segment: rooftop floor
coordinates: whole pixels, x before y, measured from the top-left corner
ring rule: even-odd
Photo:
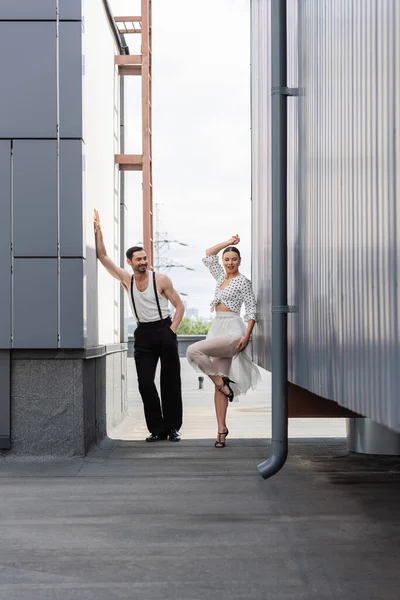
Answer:
[[[400,459],[348,455],[343,438],[313,437],[312,428],[320,437],[322,425],[293,423],[289,460],[281,472],[265,482],[255,468],[268,454],[268,382],[265,378],[262,390],[230,408],[230,435],[226,449],[218,450],[213,447],[214,426],[209,389],[197,391],[195,382],[184,364],[185,418],[184,439],[178,444],[167,441],[148,445],[142,440],[145,431],[139,421],[140,403],[133,393],[131,397],[132,417],[84,459],[35,463],[3,458],[0,462],[1,505],[0,600],[211,600],[399,600]],[[335,436],[343,430],[343,423],[325,422],[324,427]]]
[[[237,439],[246,438],[269,438],[271,434],[271,374],[261,368],[262,378],[261,383],[257,389],[229,405],[228,412],[228,425],[230,433],[227,443],[233,438]],[[203,389],[199,389],[198,374],[191,368],[186,359],[181,359],[184,414],[182,432],[184,440],[206,438],[215,439],[216,433],[216,424],[214,412],[213,391],[213,383],[205,376]],[[128,361],[128,393],[129,415],[110,435],[118,439],[128,440],[135,439],[144,439],[148,434],[144,420],[142,403],[137,388],[134,361],[131,357]],[[346,433],[345,420],[336,418],[324,419],[289,419],[289,436],[299,438],[344,437]]]

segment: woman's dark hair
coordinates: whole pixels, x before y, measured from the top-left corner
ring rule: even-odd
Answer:
[[[230,247],[225,248],[223,252],[223,255],[228,252],[236,252],[239,258],[241,258],[240,252],[237,247],[233,246],[228,246]]]
[[[132,260],[133,254],[136,252],[140,251],[144,251],[144,248],[140,246],[135,246],[130,248],[126,251],[126,255],[127,259]]]

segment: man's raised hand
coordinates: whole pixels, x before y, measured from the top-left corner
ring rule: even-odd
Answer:
[[[99,214],[97,210],[95,208],[94,211],[94,226],[95,232],[100,231],[101,231],[100,220]]]

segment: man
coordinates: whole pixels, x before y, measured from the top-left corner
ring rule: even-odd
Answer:
[[[112,276],[120,281],[129,296],[132,311],[137,321],[137,327],[134,336],[134,355],[137,372],[139,388],[143,403],[146,422],[150,435],[145,441],[152,442],[168,439],[175,442],[180,441],[181,437],[179,432],[182,422],[182,407],[180,365],[176,332],[184,314],[184,306],[170,279],[165,275],[148,271],[148,262],[146,254],[142,247],[137,246],[126,250],[127,264],[133,269],[133,275],[116,265],[107,255],[103,239],[98,212],[95,210],[94,222],[97,258]],[[154,381],[157,364],[161,359],[161,403]],[[171,319],[168,301],[176,308],[173,320]]]

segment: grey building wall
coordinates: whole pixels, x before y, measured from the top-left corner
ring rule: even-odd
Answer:
[[[123,385],[127,347],[118,343],[114,334],[100,343],[97,328],[102,315],[98,313],[93,228],[87,240],[87,218],[92,219],[92,205],[88,216],[85,188],[85,157],[88,152],[84,129],[85,105],[83,92],[85,72],[101,74],[101,65],[90,52],[84,68],[84,16],[82,0],[3,0],[0,4],[0,76],[3,83],[0,103],[0,292],[0,447],[8,447],[11,439],[13,451],[29,454],[82,454],[91,442],[105,434],[107,422],[115,425],[125,412],[126,394]],[[114,105],[114,90],[111,88],[111,104],[101,104],[99,123],[111,123],[110,161],[101,171],[110,173],[112,194],[118,194],[115,179],[113,127],[119,132],[118,113]],[[107,64],[114,79],[114,54],[118,49],[103,3],[98,3],[95,28],[100,26],[110,54]],[[88,248],[91,262],[91,284],[89,297],[86,283]],[[90,334],[90,348],[87,341],[88,311],[96,316]],[[102,305],[101,310],[114,316],[114,302],[109,307]],[[114,295],[114,282],[109,283]]]
[[[85,253],[82,231],[83,215],[83,189],[82,166],[83,144],[82,110],[82,26],[79,3],[62,0],[60,6],[61,21],[56,22],[56,1],[6,2],[0,6],[0,70],[2,81],[7,82],[0,99],[0,158],[2,203],[0,208],[1,268],[7,286],[2,291],[2,300],[9,309],[2,317],[0,340],[1,348],[37,348],[84,347],[83,307],[84,295],[82,272]],[[76,299],[74,312],[61,297],[61,289],[68,282],[69,294]],[[15,59],[8,58],[11,48]],[[22,71],[15,65],[23,65]]]
[[[288,0],[288,86],[301,88],[301,97],[288,100],[289,142],[288,172],[289,206],[289,303],[297,306],[297,313],[289,316],[290,381],[390,427],[400,432],[400,406],[398,402],[400,345],[399,257],[400,243],[397,178],[400,166],[398,126],[400,115],[400,43],[399,39],[400,5],[396,0],[342,1]],[[261,322],[254,344],[255,355],[261,365],[269,367],[271,290],[270,165],[270,0],[252,0],[252,42],[253,188],[253,211],[254,249],[253,275],[261,310]]]

